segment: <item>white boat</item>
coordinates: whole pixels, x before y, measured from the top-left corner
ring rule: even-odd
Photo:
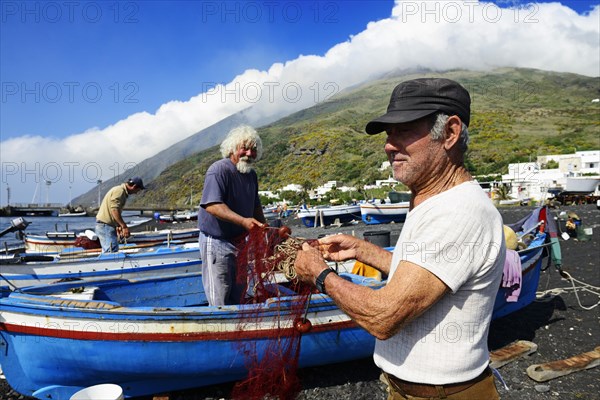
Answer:
[[[596,176],[582,176],[580,177],[567,177],[566,180],[565,190],[569,192],[590,193],[594,192],[598,187],[600,183],[600,177]]]
[[[174,214],[173,216],[173,220],[177,222],[182,222],[198,220],[198,211],[196,210],[189,210],[185,211],[180,211]]]
[[[60,213],[59,212],[58,217],[83,217],[87,216],[87,212],[85,211],[81,211],[79,212],[74,212]]]
[[[126,222],[128,227],[130,228],[135,227],[146,224],[154,219],[147,217],[138,217],[140,218],[135,218],[130,220]]]
[[[48,254],[64,252],[69,249],[77,251],[82,250],[76,243],[78,238],[81,234],[71,231],[65,232],[48,232],[44,235],[24,234],[25,249],[27,253],[39,253]],[[130,237],[126,239],[126,243],[130,244],[147,245],[151,245],[163,243],[171,243],[175,241],[186,242],[196,241],[199,235],[199,228],[188,228],[186,229],[168,229],[145,232],[132,232]],[[93,231],[88,230],[88,239],[95,240],[89,237],[89,231],[93,233]],[[98,253],[101,249],[96,249]]]
[[[360,209],[360,205],[356,204],[351,205],[321,206],[309,208],[303,208],[298,211],[298,216],[306,227],[313,227],[321,225],[326,226],[336,222],[345,223],[355,220],[361,219]]]
[[[361,203],[360,208],[362,219],[366,224],[380,224],[394,222],[402,222],[404,221],[409,210],[410,204],[409,200],[404,202],[392,203]]]
[[[499,200],[498,204],[501,205],[505,206],[516,205],[521,205],[526,204],[528,203],[530,199],[529,198],[526,198],[522,199],[513,199]]]
[[[82,251],[78,253],[63,254],[54,256],[50,255],[14,254],[0,256],[0,268],[3,278],[0,285],[4,285],[8,282],[12,289],[33,285],[50,283],[63,280],[82,280],[91,281],[101,279],[136,279],[144,277],[193,272],[198,272],[202,269],[197,242],[174,246],[158,246],[142,248],[133,246],[125,247],[117,253],[109,253],[93,256]]]
[[[47,254],[58,253],[68,248],[78,247],[76,243],[78,237],[89,239],[91,241],[97,240],[97,237],[92,230],[87,230],[83,232],[67,231],[50,231],[43,235],[24,233],[22,235],[25,246],[25,251],[29,253],[42,253]]]
[[[278,207],[276,206],[269,207],[267,206],[268,207],[263,207],[263,214],[266,220],[274,220],[278,218],[279,218],[280,213]]]

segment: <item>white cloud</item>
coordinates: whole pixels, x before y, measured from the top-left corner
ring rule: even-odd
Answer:
[[[69,185],[79,188],[77,193],[90,189],[100,177],[105,180],[123,172],[128,167],[244,108],[253,105],[256,117],[279,115],[303,109],[328,98],[345,88],[394,69],[421,67],[436,69],[463,68],[481,70],[502,66],[525,67],[598,76],[600,70],[599,35],[600,5],[583,17],[557,3],[532,4],[524,8],[501,8],[491,3],[479,3],[472,1],[397,1],[390,18],[370,23],[364,31],[333,47],[324,56],[304,55],[284,63],[273,64],[267,71],[247,70],[227,84],[199,94],[187,101],[174,101],[164,104],[154,113],[137,113],[103,129],[94,128],[61,140],[38,137],[22,137],[1,142],[2,183],[8,183],[13,190],[12,202],[28,202],[35,185],[35,174],[42,175],[38,180],[51,179],[56,186],[51,199],[67,203]],[[2,193],[2,204],[7,201]]]

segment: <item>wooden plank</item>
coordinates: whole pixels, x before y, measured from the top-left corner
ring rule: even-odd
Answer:
[[[535,343],[523,340],[518,340],[507,345],[499,349],[490,352],[490,366],[493,368],[499,368],[518,359],[523,358],[536,352],[538,347]]]
[[[593,368],[600,365],[600,346],[591,351],[579,354],[570,358],[532,365],[527,368],[527,373],[530,378],[538,382],[543,382],[583,370]]]

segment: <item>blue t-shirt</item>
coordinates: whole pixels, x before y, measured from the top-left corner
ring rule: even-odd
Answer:
[[[245,229],[241,226],[218,219],[205,210],[206,205],[213,203],[224,203],[233,211],[244,217],[253,217],[255,208],[261,206],[258,194],[258,182],[255,170],[244,174],[240,172],[229,158],[223,158],[210,166],[206,174],[202,197],[199,209],[199,229],[207,235],[226,240],[232,239],[245,233]]]

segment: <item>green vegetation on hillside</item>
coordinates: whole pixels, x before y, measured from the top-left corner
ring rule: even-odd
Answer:
[[[277,190],[290,183],[305,185],[305,181],[316,187],[330,180],[337,180],[349,185],[361,186],[389,176],[391,171],[378,171],[386,157],[384,152],[385,134],[369,136],[364,133],[364,127],[370,119],[384,112],[392,89],[399,81],[426,76],[447,77],[461,82],[472,94],[471,141],[466,164],[474,175],[486,175],[506,173],[508,163],[532,161],[539,155],[572,153],[577,150],[600,149],[600,105],[590,101],[599,97],[600,79],[571,74],[525,69],[504,68],[489,72],[455,71],[397,76],[375,81],[342,92],[329,101],[296,113],[259,129],[264,145],[263,158],[257,165],[261,190]],[[181,207],[192,205],[197,205],[200,200],[205,171],[211,163],[220,157],[218,145],[170,167],[147,186],[151,187],[133,201],[137,204],[165,204]]]

